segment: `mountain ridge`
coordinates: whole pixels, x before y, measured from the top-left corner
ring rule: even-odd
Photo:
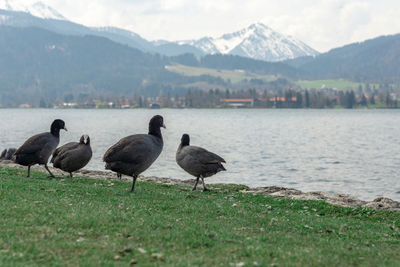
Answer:
[[[342,78],[355,81],[370,82],[385,82],[400,83],[400,34],[381,36],[363,41],[350,44],[330,50],[313,58],[309,57],[298,58],[283,62],[309,74],[308,79],[333,79]]]
[[[275,62],[303,56],[316,56],[318,52],[296,38],[278,33],[262,23],[257,23],[253,24],[248,27],[232,33],[227,33],[218,38],[208,37],[204,37],[197,40],[181,41],[149,41],[132,31],[110,26],[100,27],[89,27],[70,21],[53,8],[38,1],[31,6],[17,5],[13,1],[5,0],[0,2],[0,11],[3,9],[3,14],[0,13],[0,25],[16,26],[23,27],[40,27],[63,34],[91,34],[105,37],[117,42],[128,45],[146,52],[157,53],[168,56],[175,56],[187,53],[192,53],[198,57],[208,54],[226,54],[242,56],[254,59]],[[26,13],[25,17],[20,13]],[[29,14],[33,18],[28,18]]]

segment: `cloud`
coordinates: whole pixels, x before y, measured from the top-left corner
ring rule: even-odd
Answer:
[[[281,33],[294,36],[318,50],[323,52],[335,47],[385,34],[392,34],[400,32],[400,18],[396,13],[400,8],[400,1],[394,0],[322,0],[318,1],[310,0],[282,0],[278,1],[266,0],[204,0],[200,1],[182,0],[93,0],[89,1],[67,0],[41,0],[46,4],[53,7],[70,20],[90,26],[115,26],[131,30],[150,40],[159,39],[173,40],[192,39],[207,36],[218,36],[224,33],[236,31],[256,22],[262,22]],[[38,0],[9,0],[32,4]]]
[[[277,30],[296,37],[318,50],[323,52],[333,48],[353,42],[362,41],[371,38],[386,34],[400,33],[400,19],[394,16],[390,16],[388,10],[399,10],[400,6],[400,2],[384,0],[382,1],[367,1],[355,0],[351,1],[337,0],[326,0],[298,8],[295,15],[270,16],[269,19],[271,27]]]

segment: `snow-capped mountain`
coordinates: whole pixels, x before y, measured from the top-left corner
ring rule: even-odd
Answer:
[[[16,1],[4,0],[0,0],[0,9],[2,9],[10,11],[19,11],[28,13],[32,15],[33,16],[45,19],[46,19],[66,20],[67,19],[54,9],[52,7],[48,6],[41,2],[37,2],[30,6],[22,4]]]
[[[319,53],[296,38],[278,33],[262,23],[257,23],[249,26],[249,27],[233,33],[225,34],[218,38],[206,37],[196,40],[178,41],[177,43],[181,45],[184,44],[191,45],[202,50],[207,54],[216,54],[216,53],[237,55],[261,60],[272,61],[280,61],[288,59],[291,59],[302,56],[315,56]]]
[[[41,2],[37,2],[30,6],[22,4],[20,0],[0,0],[0,25],[4,25],[18,27],[38,27],[58,33],[71,35],[94,35],[101,36],[143,51],[153,53],[158,53],[169,56],[174,56],[189,53],[193,54],[198,57],[208,54],[228,54],[235,55],[273,62],[285,60],[303,56],[315,56],[319,53],[294,37],[282,35],[261,23],[257,23],[239,31],[229,34],[225,34],[218,38],[206,37],[196,40],[180,41],[172,42],[160,40],[150,42],[134,32],[113,27],[102,27],[92,28],[69,21],[52,7],[48,6]]]

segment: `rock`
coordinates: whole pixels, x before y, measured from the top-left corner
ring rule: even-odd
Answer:
[[[366,204],[363,206],[365,207],[378,210],[393,210],[400,211],[400,202],[395,201],[391,199],[383,197],[379,197],[374,200],[373,201]]]
[[[144,254],[148,252],[146,250],[142,248],[138,248],[137,250],[141,253]]]
[[[114,258],[114,260],[118,260],[122,258],[118,255],[115,255]]]
[[[160,261],[164,261],[164,257],[163,254],[159,253],[152,253],[151,256],[155,259]]]

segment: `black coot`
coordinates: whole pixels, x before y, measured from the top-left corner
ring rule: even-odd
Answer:
[[[47,132],[35,135],[29,138],[14,154],[14,161],[21,165],[28,166],[28,172],[27,177],[30,177],[30,166],[37,164],[44,165],[46,169],[49,173],[51,177],[55,177],[54,176],[47,167],[47,163],[50,156],[59,144],[60,130],[61,129],[67,130],[65,126],[65,122],[59,119],[55,119],[51,125],[50,132]]]
[[[0,155],[0,160],[4,160],[6,156],[7,152],[7,149],[4,149]]]
[[[149,121],[149,130],[148,134],[137,134],[125,137],[120,140],[114,145],[108,149],[104,155],[103,159],[106,163],[105,168],[117,172],[118,175],[122,174],[134,177],[131,191],[132,193],[134,191],[135,183],[138,175],[150,167],[153,162],[157,159],[161,152],[163,147],[163,139],[161,133],[161,127],[165,128],[162,116],[156,115]]]
[[[176,160],[177,164],[187,172],[197,178],[193,189],[195,191],[200,178],[202,179],[203,187],[203,191],[207,191],[207,189],[204,182],[204,178],[214,175],[220,171],[224,171],[226,170],[222,164],[225,163],[225,160],[219,156],[200,147],[190,146],[190,138],[188,134],[183,134],[181,139],[181,143],[178,148],[176,154]]]
[[[15,148],[10,148],[6,150],[6,153],[4,159],[7,160],[12,160],[13,157],[15,152],[16,152],[17,149]]]
[[[52,162],[54,167],[70,173],[70,176],[72,180],[72,172],[76,171],[82,168],[87,165],[90,160],[92,156],[92,150],[90,144],[90,139],[88,135],[84,135],[80,138],[80,142],[71,142],[64,145],[60,147],[55,150],[52,156],[51,162]]]

